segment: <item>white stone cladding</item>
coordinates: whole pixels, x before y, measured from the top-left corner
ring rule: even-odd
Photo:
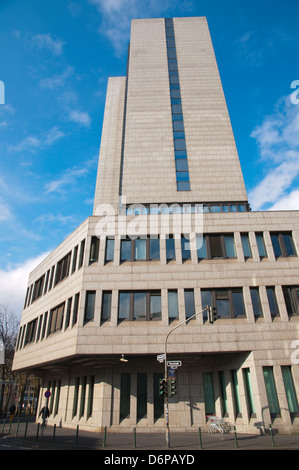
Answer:
[[[170,429],[191,431],[200,426],[206,430],[209,407],[204,385],[207,378],[213,381],[214,412],[242,432],[259,433],[271,423],[282,433],[299,432],[298,417],[290,411],[284,384],[282,367],[290,367],[297,397],[299,390],[299,377],[295,345],[298,338],[299,311],[289,314],[283,292],[284,286],[299,286],[299,211],[256,212],[252,211],[192,214],[189,219],[177,214],[136,217],[118,211],[120,191],[125,203],[210,203],[247,202],[247,196],[206,19],[202,18],[173,18],[174,25],[191,184],[191,191],[178,192],[176,188],[164,19],[134,20],[132,24],[128,77],[109,78],[93,213],[30,274],[24,310],[12,369],[32,373],[44,379],[38,408],[44,403],[44,392],[49,386],[52,391],[50,422],[84,429],[127,431],[133,427],[146,431],[164,430],[164,419],[157,401],[157,377],[164,373],[164,366],[157,361],[157,355],[163,353],[166,335],[173,327],[186,320],[185,290],[192,290],[198,315],[171,335],[168,344],[169,358],[183,361],[177,372],[177,393],[170,401]],[[245,314],[217,319],[212,325],[201,312],[203,289],[236,289],[242,292]],[[161,291],[161,317],[155,320],[119,319],[119,293],[126,292]],[[191,239],[190,259],[183,260],[181,235],[191,233],[208,235],[233,235],[236,256],[232,258],[198,259],[196,241]],[[136,261],[121,261],[121,237],[133,234],[139,226],[139,235],[159,235],[160,259]],[[272,232],[289,232],[293,237],[295,256],[275,257],[271,238]],[[280,413],[270,414],[263,370],[269,366],[274,375]],[[113,261],[106,262],[106,227],[113,221],[114,251]],[[169,317],[168,295],[171,290],[177,290],[178,316],[172,322]],[[250,291],[254,286],[259,288],[262,316],[255,316]],[[175,234],[175,259],[168,261],[166,254],[166,234]],[[111,291],[110,317],[102,322],[103,294]],[[274,289],[279,314],[272,316],[266,291],[270,287]],[[131,384],[126,404],[130,412],[123,417],[123,375]],[[93,294],[94,304],[91,318],[86,317],[86,300],[89,292]],[[247,233],[252,256],[245,258],[241,236]],[[266,256],[259,256],[257,234],[263,234]],[[33,301],[33,291],[44,276],[43,292]],[[245,377],[249,370],[254,410],[250,408],[248,386]],[[55,270],[53,286],[45,288],[46,279],[54,266]],[[146,393],[146,410],[140,418],[140,399]],[[64,316],[54,316],[53,309],[64,304]],[[234,380],[238,381],[238,408],[236,402]],[[92,247],[96,246],[97,256],[90,261]],[[223,383],[225,383],[226,412],[223,401]],[[81,245],[84,249],[81,267],[79,263]],[[76,246],[78,250],[75,270],[73,264]],[[72,299],[72,307],[68,314],[69,299]],[[141,382],[147,391],[140,393]],[[120,362],[123,354],[129,362]],[[73,312],[78,298],[77,315]]]

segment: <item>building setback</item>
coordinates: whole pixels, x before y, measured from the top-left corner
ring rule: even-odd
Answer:
[[[299,300],[299,211],[256,212],[250,210],[240,164],[206,18],[186,18],[132,20],[127,76],[110,78],[108,82],[93,213],[30,274],[13,365],[14,371],[26,371],[44,379],[38,408],[43,407],[45,390],[51,390],[49,422],[91,430],[128,430],[134,427],[146,431],[165,429],[165,411],[159,393],[159,382],[164,374],[164,364],[156,359],[164,351],[167,333],[177,326],[167,340],[167,360],[181,361],[181,366],[175,369],[176,394],[169,399],[169,421],[171,430],[205,429],[210,414],[222,417],[241,432],[258,433],[271,423],[282,433],[299,432],[298,400],[299,376],[297,355]],[[207,305],[216,308],[218,317],[212,324],[209,320]]]

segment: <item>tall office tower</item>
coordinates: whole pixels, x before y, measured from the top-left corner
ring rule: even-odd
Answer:
[[[45,403],[44,392],[49,388],[50,423],[61,422],[63,426],[91,429],[129,430],[133,427],[147,431],[164,429],[166,409],[168,413],[170,430],[205,429],[210,414],[222,417],[241,432],[257,433],[271,422],[281,432],[298,432],[298,404],[299,376],[296,351],[298,337],[299,291],[299,211],[255,212],[250,210],[235,143],[206,19],[186,18],[133,20],[126,77],[109,78],[108,84],[93,213],[30,274],[14,361],[14,370],[30,372],[43,379],[39,408]],[[168,408],[164,408],[159,389],[165,370],[166,351],[166,375],[176,379],[176,393],[168,398]]]

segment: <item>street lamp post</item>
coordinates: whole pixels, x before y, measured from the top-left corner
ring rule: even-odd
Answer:
[[[167,334],[165,339],[164,352],[164,359],[165,363],[164,368],[164,379],[166,384],[167,384],[168,376],[167,355],[167,342],[170,335],[170,334],[181,326],[188,322],[199,314],[203,313],[204,311],[208,311],[210,307],[208,305],[207,307],[191,316],[170,330]],[[170,441],[169,420],[168,395],[168,393],[166,393],[165,398],[165,411],[166,433],[166,438],[167,446],[170,447]]]

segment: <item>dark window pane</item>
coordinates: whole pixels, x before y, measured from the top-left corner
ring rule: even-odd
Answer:
[[[86,294],[85,312],[84,319],[85,322],[91,321],[94,317],[95,299],[95,295],[96,295],[95,291],[87,291]]]
[[[225,290],[220,290],[216,292],[216,294],[217,312],[220,318],[221,317],[226,317],[230,316],[229,300],[228,296],[228,292]]]
[[[150,319],[160,319],[162,315],[161,310],[161,293],[156,293],[152,292],[150,295]]]
[[[175,152],[175,159],[187,159],[187,154],[185,150],[181,151],[177,150]]]
[[[135,260],[145,260],[146,258],[146,239],[136,239],[135,242]]]
[[[168,65],[169,71],[173,71],[173,70],[177,71],[178,69],[178,67],[176,59],[170,59],[174,61],[172,62],[169,61]]]
[[[130,414],[130,399],[131,379],[131,375],[126,373],[122,373],[121,376],[120,397],[120,420],[127,418]]]
[[[274,252],[275,256],[278,257],[282,255],[281,249],[278,236],[277,234],[271,234],[271,239]]]
[[[191,256],[190,251],[190,240],[187,238],[183,238],[182,236],[181,241],[182,256],[183,260],[190,259]]]
[[[168,291],[168,306],[169,318],[177,318],[178,316],[178,302],[177,291]]]
[[[119,309],[118,316],[119,320],[128,319],[130,318],[130,293],[128,292],[121,292],[119,295]]]
[[[150,259],[160,259],[160,242],[158,238],[150,238],[149,242],[150,244]]]
[[[206,240],[204,236],[197,236],[196,240],[197,246],[197,253],[198,259],[202,259],[207,258]]]
[[[234,241],[234,237],[231,235],[226,235],[228,236],[224,236],[225,248],[226,252],[226,256],[229,258],[234,258],[236,257]]]
[[[250,291],[254,316],[258,316],[262,315],[261,303],[260,302],[259,292],[258,288],[251,288]]]
[[[176,171],[188,171],[188,164],[187,160],[176,160],[175,165],[176,163]]]
[[[237,316],[245,316],[245,310],[243,298],[243,295],[241,291],[234,291],[232,292],[232,296],[234,311],[234,315]]]
[[[189,180],[189,173],[187,172],[176,172],[176,178],[177,182],[188,182]]]
[[[175,240],[172,238],[167,238],[166,241],[166,256],[167,260],[175,259]]]
[[[108,261],[113,261],[114,257],[114,239],[108,239],[107,237],[106,242],[106,252],[105,259],[108,263]]]
[[[267,287],[267,295],[270,309],[271,315],[275,316],[276,314],[277,316],[278,312],[276,300],[275,291],[273,287]]]
[[[173,136],[176,142],[176,139],[185,139],[185,132],[183,131],[174,131],[173,134]]]
[[[108,292],[103,292],[102,303],[102,313],[101,317],[102,321],[105,321],[110,319],[111,315],[111,308],[112,292],[110,291]]]
[[[180,90],[178,89],[173,89],[175,90],[171,90],[171,98],[181,98]]]
[[[122,240],[121,243],[121,259],[122,261],[127,260],[131,260],[131,240]]]
[[[173,114],[172,117],[172,121],[174,122],[179,121],[183,121],[183,117],[182,113],[177,113],[179,114]]]
[[[266,252],[264,243],[263,236],[262,234],[256,234],[257,247],[258,247],[259,256],[262,258],[266,257]]]
[[[293,244],[292,237],[290,234],[283,234],[283,238],[285,246],[286,251],[286,255],[289,256],[295,255],[295,252]]]
[[[170,76],[169,79],[171,84],[178,84],[179,82],[179,77],[177,76]]]
[[[180,104],[175,104],[171,106],[172,110],[172,113],[175,114],[182,114],[182,105]]]
[[[135,292],[134,295],[134,318],[137,319],[137,318],[146,319],[146,292]]]
[[[176,52],[175,48],[168,48],[167,52],[168,58],[176,58]]]
[[[210,239],[211,256],[212,258],[219,257],[223,257],[221,242],[220,236],[212,235],[211,234]]]
[[[174,139],[174,146],[175,150],[185,150],[186,148],[186,144],[185,139]]]
[[[181,121],[174,121],[173,124],[173,130],[176,131],[184,131],[184,123]]]
[[[185,308],[186,318],[187,318],[195,314],[195,310],[194,293],[193,289],[191,290],[185,290],[184,294],[185,300]]]
[[[291,289],[287,287],[283,287],[283,293],[288,315],[292,315],[295,311],[293,304],[292,298],[292,294]]]
[[[251,250],[249,242],[249,238],[247,234],[243,234],[241,235],[241,239],[243,250],[244,256],[245,258],[249,258],[253,255],[251,255]]]
[[[177,190],[180,191],[189,191],[190,189],[190,183],[188,182],[177,182]]]

